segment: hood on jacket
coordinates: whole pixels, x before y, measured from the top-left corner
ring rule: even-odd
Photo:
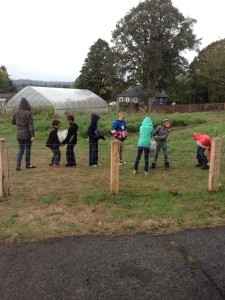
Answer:
[[[199,141],[201,137],[201,135],[197,133],[194,133],[193,136],[197,142],[198,141]]]
[[[163,127],[165,122],[170,122],[172,126],[172,121],[169,119],[164,119],[162,123],[161,124]]]
[[[91,119],[91,123],[93,124],[97,124],[100,118],[101,117],[95,114],[92,114]]]
[[[142,126],[148,126],[153,127],[153,124],[151,119],[149,118],[151,117],[145,117],[145,118],[142,123]]]
[[[25,97],[22,97],[19,104],[18,108],[24,110],[31,110],[31,107],[29,103]]]

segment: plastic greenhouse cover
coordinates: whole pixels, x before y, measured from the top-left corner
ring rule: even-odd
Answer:
[[[39,87],[26,87],[9,100],[7,105],[8,109],[18,107],[21,98],[25,96],[31,105],[31,106],[48,107],[54,107],[54,109],[58,111],[63,110],[78,110],[82,109],[92,111],[96,110],[103,111],[107,111],[108,107],[107,103],[101,98],[95,94],[88,90],[74,89],[57,88]]]

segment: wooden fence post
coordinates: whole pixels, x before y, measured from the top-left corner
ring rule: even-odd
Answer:
[[[9,175],[8,156],[8,149],[6,139],[0,139],[0,197],[8,197],[10,190]]]
[[[118,142],[119,141],[115,140],[111,142],[111,165],[110,184],[110,190],[111,194],[115,195],[119,193],[119,147]]]
[[[218,191],[219,183],[220,170],[221,158],[222,140],[221,138],[216,138],[212,140],[211,152],[210,165],[209,175],[208,190],[210,192]]]

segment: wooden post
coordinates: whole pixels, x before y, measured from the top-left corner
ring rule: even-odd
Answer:
[[[118,142],[119,141],[115,140],[111,142],[111,165],[110,184],[110,190],[111,194],[115,195],[119,193],[119,147]]]
[[[0,197],[8,197],[10,190],[9,175],[8,156],[8,151],[6,139],[0,139]]]
[[[211,152],[210,165],[209,175],[208,190],[210,192],[218,191],[219,183],[220,168],[221,160],[222,138],[216,138],[212,140]]]

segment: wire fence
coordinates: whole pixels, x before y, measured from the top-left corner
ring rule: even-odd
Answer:
[[[8,157],[9,177],[12,194],[21,193],[25,195],[37,193],[74,193],[78,195],[80,193],[108,193],[110,190],[110,177],[114,176],[117,169],[112,169],[112,160],[114,166],[118,164],[118,183],[120,191],[127,191],[137,193],[147,192],[151,193],[151,189],[172,190],[182,192],[185,188],[195,192],[199,189],[206,190],[208,186],[209,174],[209,170],[195,166],[199,163],[196,159],[196,147],[194,143],[190,144],[179,141],[168,142],[168,161],[169,165],[165,165],[164,154],[161,149],[155,168],[152,168],[154,149],[151,149],[149,157],[149,168],[147,171],[143,152],[137,169],[135,166],[135,161],[137,157],[137,148],[135,144],[129,140],[124,143],[122,154],[122,159],[111,153],[111,141],[92,145],[92,150],[88,142],[76,145],[74,149],[76,166],[68,166],[68,162],[72,157],[69,155],[66,147],[60,147],[61,157],[59,165],[52,166],[52,158],[53,154],[51,150],[45,147],[38,147],[33,145],[31,151],[31,164],[38,168],[27,170],[25,161],[26,153],[24,154],[21,167],[21,171],[16,171],[16,164],[18,152],[18,148],[10,146],[8,150]],[[225,144],[222,140],[221,158],[215,162],[214,169],[220,170],[219,184],[224,185],[225,181]]]

